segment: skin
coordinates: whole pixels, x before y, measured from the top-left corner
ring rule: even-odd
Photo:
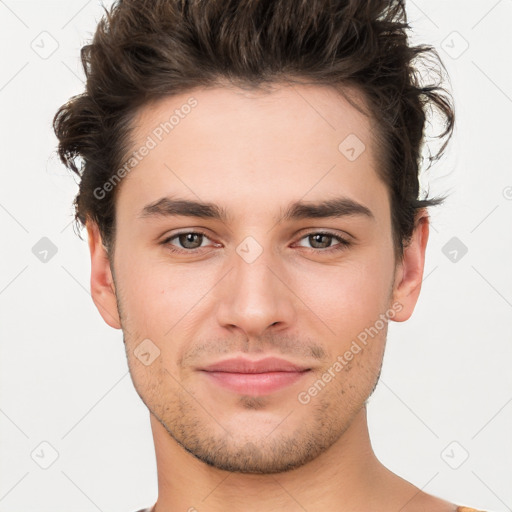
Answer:
[[[136,390],[148,408],[156,452],[159,493],[155,511],[327,511],[455,511],[455,506],[426,494],[387,470],[375,457],[369,439],[365,405],[378,380],[386,340],[387,324],[306,404],[298,400],[299,393],[306,391],[348,350],[358,335],[392,309],[394,322],[410,318],[420,293],[429,228],[427,211],[418,212],[415,231],[401,261],[394,260],[389,195],[376,170],[379,163],[372,143],[370,121],[331,89],[319,86],[282,84],[269,94],[224,87],[198,89],[143,107],[133,126],[133,149],[139,148],[156,127],[193,95],[198,104],[121,182],[117,191],[115,251],[110,261],[95,223],[87,222],[91,260],[91,289],[94,302],[107,324],[123,331],[129,367]],[[298,382],[263,396],[236,393],[213,384],[197,367],[239,355],[257,359],[271,354],[311,368]],[[316,202],[344,195],[369,208],[374,216],[350,215],[334,218],[309,218],[276,223],[277,216],[293,201]],[[139,216],[143,208],[165,196],[211,202],[223,207],[232,217],[227,221],[181,216]],[[337,147],[349,134],[356,134],[367,148],[352,162]],[[262,253],[250,264],[236,250],[248,235],[258,243]],[[152,353],[159,355],[147,366],[136,356],[136,349],[145,338],[151,340]],[[325,230],[352,242],[338,251],[324,252],[340,243],[337,239],[307,236]],[[207,235],[188,241],[170,236],[199,230]]]

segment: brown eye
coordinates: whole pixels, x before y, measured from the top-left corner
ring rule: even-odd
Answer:
[[[195,249],[201,246],[203,238],[203,235],[199,233],[195,233],[191,232],[192,233],[187,233],[181,234],[176,237],[179,241],[182,247],[188,249]]]
[[[311,247],[309,247],[299,244],[301,246],[307,249],[312,250],[315,252],[328,252],[342,250],[351,245],[351,243],[338,235],[326,232],[311,232],[300,239],[302,240],[307,240]],[[339,243],[331,243],[336,240]]]
[[[169,237],[162,242],[163,245],[173,252],[182,253],[192,253],[201,248],[207,246],[202,243],[209,239],[205,233],[199,232],[182,232]]]
[[[313,248],[323,249],[324,248],[328,248],[334,237],[332,235],[320,234],[313,234],[308,236],[308,238]]]

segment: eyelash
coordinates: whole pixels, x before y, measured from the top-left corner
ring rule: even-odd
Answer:
[[[332,238],[339,242],[338,244],[330,248],[322,249],[302,247],[304,249],[317,253],[328,253],[328,254],[345,250],[347,248],[352,244],[347,240],[338,235],[329,232],[321,231],[312,231],[302,236],[298,241],[313,235],[324,235]],[[208,235],[204,232],[200,230],[195,231],[186,231],[175,234],[165,239],[160,243],[163,245],[171,252],[179,254],[195,254],[199,252],[201,248],[191,249],[179,249],[169,243],[181,235],[192,234],[196,234],[201,235],[209,239]]]

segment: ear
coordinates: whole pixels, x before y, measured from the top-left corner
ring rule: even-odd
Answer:
[[[404,249],[403,259],[397,265],[393,289],[393,303],[397,302],[401,304],[402,308],[392,319],[398,322],[406,321],[411,316],[418,299],[422,284],[424,268],[426,247],[429,235],[429,217],[426,209],[420,209],[416,215],[414,231],[410,242]]]
[[[102,242],[98,226],[95,222],[88,220],[86,224],[88,235],[88,241],[91,258],[91,294],[93,301],[105,322],[113,328],[120,329],[121,325],[117,306],[115,288],[110,266],[108,254]]]

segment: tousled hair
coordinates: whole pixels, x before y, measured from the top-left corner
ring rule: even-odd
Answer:
[[[86,78],[85,92],[69,99],[56,113],[53,122],[60,160],[80,178],[78,193],[75,198],[75,224],[78,228],[90,220],[97,224],[105,247],[113,250],[115,235],[115,198],[119,187],[114,187],[100,198],[94,193],[113,177],[130,151],[132,123],[140,109],[160,99],[196,89],[228,84],[246,89],[264,89],[280,83],[301,83],[333,87],[347,98],[353,106],[370,117],[376,128],[373,132],[375,151],[379,156],[377,172],[388,188],[395,253],[400,257],[411,238],[418,210],[442,203],[446,197],[420,198],[419,176],[423,161],[422,151],[425,141],[425,127],[429,110],[436,111],[444,128],[438,136],[443,142],[436,154],[428,156],[429,166],[441,157],[452,134],[454,125],[453,99],[441,82],[424,84],[416,63],[425,62],[429,72],[439,63],[441,73],[445,68],[435,49],[427,45],[410,46],[404,0],[117,0],[98,23],[91,43],[81,47],[81,58]],[[358,103],[350,92],[355,90],[363,101]]]

